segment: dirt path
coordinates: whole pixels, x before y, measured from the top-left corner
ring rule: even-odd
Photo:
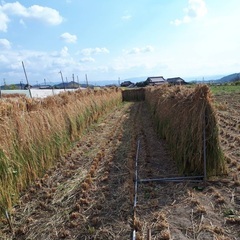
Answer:
[[[23,194],[12,215],[12,222],[15,234],[10,233],[6,223],[0,225],[0,239],[40,239],[71,239],[86,240],[90,239],[103,240],[131,239],[133,229],[137,230],[137,239],[147,239],[147,231],[151,231],[152,239],[209,239],[224,240],[231,239],[240,239],[239,222],[228,220],[230,215],[236,215],[239,210],[239,206],[235,200],[239,190],[240,197],[240,189],[230,181],[209,183],[205,188],[201,184],[183,183],[139,184],[137,208],[135,217],[133,220],[134,169],[136,154],[137,142],[140,141],[139,162],[139,175],[140,179],[147,178],[177,176],[177,171],[174,162],[169,155],[165,141],[157,139],[146,103],[127,103],[106,116],[102,121],[92,127],[70,151],[58,161],[57,166],[49,171]]]
[[[59,160],[56,167],[48,171],[42,179],[37,180],[35,184],[28,189],[21,198],[19,205],[15,207],[12,217],[12,221],[14,229],[14,234],[10,234],[9,230],[5,227],[0,238],[5,239],[92,239],[128,239],[131,234],[132,204],[132,181],[131,176],[132,172],[132,159],[135,153],[135,134],[133,126],[135,118],[139,108],[137,105],[125,104],[124,106],[107,115],[102,121],[91,128],[81,139],[74,148]]]

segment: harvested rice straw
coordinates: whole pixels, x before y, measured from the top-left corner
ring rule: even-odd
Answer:
[[[71,146],[72,142],[78,140],[87,127],[92,123],[97,121],[100,116],[113,107],[121,103],[121,90],[114,88],[112,89],[90,90],[66,92],[43,99],[29,99],[25,97],[10,99],[1,99],[0,106],[0,188],[0,206],[5,209],[11,208],[12,203],[17,199],[18,193],[36,178],[42,175],[48,168],[54,164],[54,160],[62,154]]]
[[[202,86],[198,86],[195,88],[189,88],[180,86],[176,87],[172,87],[164,86],[156,88],[147,88],[146,93],[146,100],[150,107],[154,117],[158,134],[167,141],[168,144],[173,157],[176,160],[180,173],[190,175],[203,174],[203,132],[205,127],[206,139],[206,148],[207,170],[208,177],[209,176],[223,173],[225,169],[224,164],[224,157],[219,144],[219,137],[218,128],[215,111],[213,107],[211,95],[208,87],[206,85]]]

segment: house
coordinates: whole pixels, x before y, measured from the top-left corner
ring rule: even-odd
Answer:
[[[27,85],[24,85],[24,90],[27,90],[32,88],[33,87],[29,84],[25,84]]]
[[[50,85],[37,85],[36,87],[40,89],[51,89],[54,88]]]
[[[145,82],[146,85],[154,86],[155,85],[161,85],[167,83],[165,79],[163,78],[165,77],[159,76],[155,77],[148,77],[146,81]]]
[[[186,82],[181,78],[179,77],[175,77],[173,78],[169,78],[167,79],[167,83],[169,83],[171,85],[184,85],[188,83]]]
[[[128,87],[133,84],[131,81],[125,81],[121,83],[121,87]]]

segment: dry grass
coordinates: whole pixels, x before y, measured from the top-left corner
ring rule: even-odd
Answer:
[[[150,106],[156,122],[157,130],[160,136],[166,140],[173,156],[177,163],[180,172],[186,174],[203,174],[204,142],[204,132],[205,130],[207,169],[208,176],[223,173],[225,170],[223,154],[219,144],[219,137],[218,128],[215,111],[213,107],[211,95],[208,86],[197,86],[196,88],[176,87],[171,87],[163,86],[158,88],[148,88],[146,91],[146,100]]]
[[[137,233],[137,239],[147,239],[147,233],[150,228],[152,239],[236,239],[239,235],[238,208],[239,188],[227,182],[214,177],[215,181],[208,181],[204,189],[202,184],[188,183],[169,183],[145,185],[139,188],[138,197],[138,204],[136,210],[136,221],[134,226],[132,215],[133,172],[137,137],[142,133],[139,166],[143,166],[139,171],[141,178],[145,178],[150,170],[153,176],[175,176],[176,170],[171,164],[172,160],[164,151],[157,151],[160,146],[153,129],[150,130],[150,119],[144,108],[137,107],[131,114],[129,110],[123,113],[120,121],[116,116],[119,112],[111,113],[92,133],[92,127],[86,135],[82,136],[80,142],[69,152],[58,160],[63,169],[52,168],[53,176],[49,171],[21,198],[22,202],[12,215],[13,228],[17,232],[13,239],[59,239],[64,236],[68,239],[129,239],[133,226],[140,230]],[[93,179],[87,191],[82,189],[82,183]],[[70,178],[63,177],[73,163],[75,164],[70,173]],[[6,226],[2,232],[11,237],[5,239],[12,239]],[[221,197],[226,201],[223,205],[218,203],[218,198],[222,202]],[[108,176],[108,182],[102,182],[102,177]],[[149,163],[159,163],[159,167],[155,164],[149,165]],[[122,142],[117,141],[121,135]],[[146,103],[135,103],[140,106]],[[146,158],[150,162],[145,165]]]
[[[96,91],[88,90],[84,91],[78,90],[74,92],[67,92],[41,100],[37,99],[29,99],[25,97],[10,99],[2,99],[0,103],[0,177],[1,181],[0,186],[0,206],[4,209],[10,208],[12,204],[18,197],[18,193],[22,190],[37,177],[42,176],[47,169],[54,164],[55,159],[64,153],[71,145],[75,141],[79,139],[89,125],[95,122],[107,111],[121,102],[121,91],[118,89],[105,89]],[[91,184],[91,178],[89,178],[86,184]]]
[[[125,101],[144,101],[145,99],[145,89],[143,88],[139,88],[141,89],[129,89],[122,91],[122,100]]]

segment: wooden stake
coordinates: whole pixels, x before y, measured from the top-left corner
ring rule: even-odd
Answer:
[[[147,240],[151,240],[151,229],[148,229],[147,238]]]

